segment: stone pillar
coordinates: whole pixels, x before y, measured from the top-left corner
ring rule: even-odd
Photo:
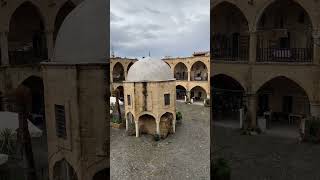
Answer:
[[[137,137],[139,137],[139,123],[140,122],[136,121],[135,122],[136,136]]]
[[[126,119],[126,131],[130,130],[129,129],[129,122],[128,117],[124,118]],[[132,123],[131,121],[130,123]]]
[[[173,128],[172,126],[173,130],[173,133],[175,133],[176,129],[176,119],[174,117],[173,124]]]
[[[48,54],[48,58],[51,62],[52,55],[53,57],[54,45],[53,34],[53,30],[50,30],[46,31],[46,36],[47,46]]]
[[[160,121],[156,121],[156,134],[160,135]]]
[[[313,44],[313,64],[320,64],[320,33],[318,31],[314,31],[313,34],[312,33],[314,43]]]
[[[257,105],[257,95],[255,94],[249,94],[247,95],[248,101],[248,109],[249,117],[251,122],[250,123],[250,127],[252,128],[256,128],[257,122],[256,123],[257,119],[256,113]]]
[[[188,81],[191,81],[191,70],[188,70]]]
[[[9,56],[8,41],[8,32],[0,32],[0,36],[1,50],[1,65],[9,65]]]
[[[249,62],[250,64],[254,64],[256,62],[257,54],[257,32],[253,31],[255,32],[250,32],[250,38],[249,53]]]
[[[320,117],[320,102],[311,102],[310,105],[310,111],[311,115],[316,117]]]

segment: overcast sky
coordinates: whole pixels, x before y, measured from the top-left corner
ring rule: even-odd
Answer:
[[[210,0],[111,0],[111,27],[111,46],[116,56],[127,57],[137,57],[148,56],[149,50],[151,53],[151,57],[161,58],[165,56],[170,56],[174,57],[179,56],[189,56],[196,51],[208,51],[210,46]]]

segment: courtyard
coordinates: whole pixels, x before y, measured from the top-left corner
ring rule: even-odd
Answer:
[[[209,159],[210,141],[210,108],[198,105],[188,105],[181,102],[177,102],[177,110],[183,114],[182,123],[177,125],[176,133],[170,135],[165,139],[157,142],[153,140],[153,137],[149,135],[142,135],[141,137],[137,138],[133,136],[126,136],[125,129],[111,129],[111,149],[110,159],[111,171],[111,179],[118,180],[123,180],[128,179],[132,180],[151,179],[160,180],[173,179],[177,180],[192,179],[206,180],[209,179],[210,174],[210,157]]]
[[[238,129],[216,125],[213,130],[215,154],[213,156],[216,158],[224,158],[228,160],[231,166],[231,180],[238,180],[302,180],[300,179],[316,180],[320,180],[320,172],[313,167],[319,167],[320,158],[319,154],[320,150],[320,145],[311,144],[305,143],[299,144],[297,138],[280,136],[269,133],[253,136],[241,135],[240,130]]]

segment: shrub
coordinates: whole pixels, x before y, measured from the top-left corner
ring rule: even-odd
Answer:
[[[182,116],[181,112],[177,111],[179,112],[176,112],[176,120],[178,121],[182,120]]]
[[[8,129],[3,130],[0,134],[0,153],[9,154],[9,155],[13,153],[15,151],[14,148],[14,141],[15,143],[14,136],[12,130]]]
[[[315,117],[312,117],[306,121],[305,128],[305,140],[308,141],[316,143],[320,143],[320,119]]]
[[[219,158],[214,162],[212,171],[213,179],[216,180],[230,180],[231,178],[231,169],[229,165],[228,161],[222,158]]]
[[[154,137],[154,139],[155,141],[159,141],[161,138],[159,134],[155,134]]]
[[[204,104],[205,107],[210,107],[211,105],[211,103],[210,99],[205,99]]]
[[[111,122],[114,123],[121,124],[122,122],[122,120],[118,117],[120,116],[117,116],[113,115],[111,119]]]

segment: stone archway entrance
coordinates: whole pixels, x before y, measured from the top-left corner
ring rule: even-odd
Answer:
[[[182,87],[184,86],[179,85],[177,86],[176,87],[176,99],[179,100],[185,100],[185,96],[187,95],[187,91],[186,88]]]
[[[203,101],[207,98],[207,94],[205,90],[205,89],[199,86],[195,86],[197,87],[192,88],[190,92],[191,96],[191,98],[193,98],[195,102],[205,102]]]
[[[257,108],[257,117],[265,117],[267,121],[267,128],[277,132],[277,130],[282,131],[282,133],[290,133],[293,135],[297,135],[300,124],[301,119],[310,116],[310,104],[308,96],[305,90],[295,82],[292,80],[283,76],[279,76],[272,79],[267,82],[261,86],[257,92],[258,97]]]
[[[140,115],[138,122],[139,120],[139,133],[144,134],[148,134],[155,135],[156,133],[156,121],[155,117],[154,117],[150,115],[146,114],[141,116]]]
[[[78,180],[77,174],[76,173],[71,165],[64,159],[63,160],[56,162],[53,168],[53,180]]]
[[[166,138],[168,135],[168,134],[173,132],[173,120],[174,118],[172,113],[166,112],[168,113],[163,114],[160,119],[160,135],[162,138]]]
[[[244,102],[243,104],[244,89],[239,82],[238,82],[234,79],[228,76],[223,74],[218,74],[220,75],[216,75],[212,78],[211,85],[213,93],[213,104],[212,106],[213,118],[217,121],[223,120],[225,122],[239,123],[240,116],[239,111],[241,107],[242,109]]]

